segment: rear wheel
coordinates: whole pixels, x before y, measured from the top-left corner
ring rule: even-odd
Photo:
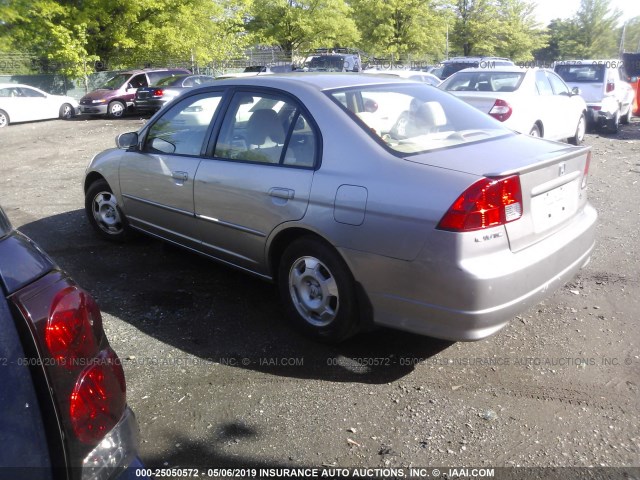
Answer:
[[[59,116],[61,119],[65,119],[66,120],[71,119],[74,115],[74,110],[71,104],[65,103],[60,107]]]
[[[630,123],[631,109],[632,111],[631,103],[626,113],[620,117],[620,123],[625,124],[625,125]]]
[[[112,101],[108,106],[108,115],[112,118],[119,118],[123,117],[126,108],[124,104],[120,101]]]
[[[115,196],[106,181],[102,179],[93,182],[87,191],[85,198],[85,213],[91,225],[101,237],[107,240],[121,242],[127,240],[130,236],[127,224],[126,219],[119,207]]]
[[[613,117],[613,118],[607,121],[607,128],[608,132],[614,134],[618,133],[620,120],[620,113],[618,110]]]
[[[10,122],[8,114],[5,111],[1,110],[0,111],[0,128],[8,126]]]
[[[541,132],[539,127],[536,123],[536,125],[534,125],[529,133],[530,136],[537,137],[541,137]]]
[[[359,320],[354,281],[346,264],[332,248],[316,238],[310,237],[302,237],[291,244],[285,251],[281,259],[278,272],[278,287],[289,319],[295,327],[320,340],[335,343],[342,341],[357,333],[359,326]]]
[[[586,130],[586,118],[584,113],[582,113],[579,119],[575,134],[567,140],[572,144],[577,146],[583,142]]]

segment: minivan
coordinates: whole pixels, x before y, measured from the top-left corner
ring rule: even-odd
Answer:
[[[80,101],[80,114],[107,115],[113,118],[121,118],[126,111],[133,108],[135,95],[138,88],[149,86],[166,77],[192,73],[186,69],[146,69],[142,70],[132,70],[121,72],[110,78],[107,82],[97,89],[82,97]]]

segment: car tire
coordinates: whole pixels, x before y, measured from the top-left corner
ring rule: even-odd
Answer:
[[[60,107],[59,114],[59,118],[66,120],[73,118],[74,114],[74,110],[73,106],[67,103],[65,103]]]
[[[632,108],[631,103],[626,113],[620,117],[620,123],[626,125],[630,123],[631,112]]]
[[[541,133],[540,128],[536,123],[532,128],[529,133],[530,136],[537,137],[541,137]]]
[[[607,131],[612,134],[617,134],[619,129],[620,117],[620,113],[618,110],[613,117],[609,120],[607,121],[606,128],[607,126]]]
[[[8,126],[10,123],[10,119],[8,115],[5,111],[1,110],[0,111],[0,128],[2,128]]]
[[[585,136],[586,130],[586,118],[584,113],[582,113],[579,119],[574,136],[568,138],[568,143],[575,145],[580,145],[583,141]]]
[[[320,240],[313,237],[303,237],[296,240],[284,251],[279,264],[277,282],[288,318],[294,327],[319,340],[330,343],[338,343],[356,334],[359,329],[359,318],[355,283],[351,273],[343,260],[334,249]]]
[[[123,102],[119,101],[113,101],[109,103],[107,112],[109,117],[114,118],[122,118],[126,110],[126,106]]]
[[[101,238],[111,241],[120,242],[128,240],[131,235],[126,218],[117,203],[117,199],[106,181],[102,179],[92,183],[88,189],[85,198],[85,212],[89,222]]]

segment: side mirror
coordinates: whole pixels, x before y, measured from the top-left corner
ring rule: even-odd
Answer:
[[[139,142],[139,138],[137,132],[129,132],[121,134],[116,137],[116,146],[121,149],[129,149],[137,146]]]
[[[574,87],[571,91],[572,95],[581,95],[581,91],[579,87]]]

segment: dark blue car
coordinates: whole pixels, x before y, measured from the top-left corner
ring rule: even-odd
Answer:
[[[103,329],[100,311],[91,296],[80,287],[28,238],[13,228],[0,207],[0,446],[0,478],[16,480],[63,479],[76,480],[103,480],[137,478],[136,470],[142,466],[137,456],[139,429],[133,413],[127,406],[125,377],[119,358],[110,346]]]

